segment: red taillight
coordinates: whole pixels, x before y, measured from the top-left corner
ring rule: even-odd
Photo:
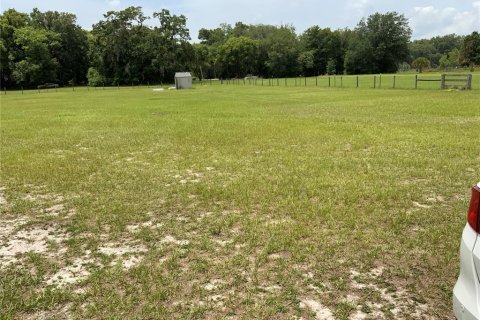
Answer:
[[[471,227],[478,233],[480,233],[480,183],[472,188],[472,195],[469,209],[468,214],[468,222]]]

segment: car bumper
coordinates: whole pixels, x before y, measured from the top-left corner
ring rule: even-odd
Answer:
[[[480,307],[479,303],[480,291],[480,284],[478,276],[476,272],[473,257],[473,250],[478,237],[476,233],[468,224],[463,232],[460,249],[460,274],[453,292],[453,309],[455,317],[459,320],[480,320]]]

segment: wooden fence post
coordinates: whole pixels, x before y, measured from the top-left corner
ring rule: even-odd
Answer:
[[[415,75],[415,89],[417,89],[418,85],[418,75]]]
[[[356,88],[360,87],[359,86],[359,78],[357,74],[356,79]]]
[[[394,75],[393,78],[393,89],[397,88],[396,87],[396,75]]]
[[[329,75],[328,78],[328,86],[331,87],[331,79]]]

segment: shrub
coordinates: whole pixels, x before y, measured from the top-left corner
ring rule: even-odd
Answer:
[[[88,85],[91,86],[99,86],[103,84],[104,83],[104,79],[102,75],[98,72],[98,70],[92,67],[91,66],[88,70],[87,75]]]

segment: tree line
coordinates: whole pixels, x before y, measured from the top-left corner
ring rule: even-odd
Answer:
[[[45,83],[102,85],[171,82],[176,71],[192,71],[197,78],[237,78],[252,75],[264,77],[289,77],[301,75],[390,73],[414,67],[420,70],[429,67],[449,68],[480,65],[480,35],[477,31],[467,36],[449,35],[411,41],[412,31],[405,16],[396,12],[376,13],[360,20],[355,28],[334,30],[313,26],[298,35],[292,25],[251,25],[238,22],[234,25],[224,24],[212,29],[201,28],[198,35],[199,43],[192,43],[185,15],[173,15],[166,9],[153,13],[152,17],[145,16],[141,7],[129,7],[119,11],[110,11],[88,31],[78,27],[75,14],[53,11],[42,12],[35,8],[29,15],[9,8],[0,15],[0,73],[2,86],[14,87],[35,85]],[[157,21],[154,27],[147,25],[153,19]]]

